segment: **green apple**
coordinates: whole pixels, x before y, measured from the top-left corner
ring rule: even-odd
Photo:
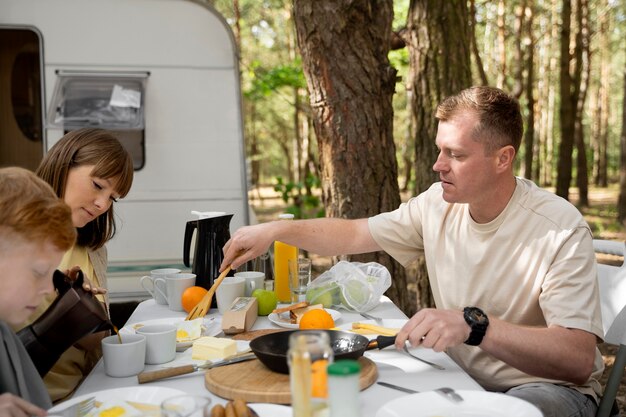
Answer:
[[[251,295],[257,299],[258,305],[258,316],[266,316],[270,314],[276,307],[278,303],[278,299],[274,291],[271,291],[263,289],[255,289]]]
[[[324,308],[330,308],[334,305],[339,303],[340,287],[335,283],[328,283],[330,284],[321,287],[317,287],[308,289],[306,293],[306,301],[310,304],[323,304]]]

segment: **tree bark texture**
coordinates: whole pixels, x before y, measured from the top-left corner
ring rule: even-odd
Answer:
[[[455,94],[471,85],[471,67],[470,54],[471,40],[470,19],[466,1],[460,0],[441,1],[437,0],[411,0],[408,19],[410,64],[409,81],[413,87],[412,108],[415,130],[416,179],[414,193],[418,194],[426,190],[438,177],[431,168],[438,157],[435,142],[437,130],[437,122],[434,116],[438,104],[449,95]]]
[[[626,63],[623,70],[624,72],[623,96],[624,98],[622,108],[622,129],[620,139],[620,187],[618,203],[618,219],[624,224],[626,220]]]
[[[328,217],[353,219],[367,217],[397,208],[400,203],[397,175],[398,171],[392,129],[393,118],[392,97],[395,89],[396,71],[386,58],[390,47],[393,0],[338,0],[334,1],[296,0],[294,4],[294,16],[304,72],[306,76],[318,145],[324,204]],[[407,311],[409,300],[404,269],[387,254],[379,253],[356,256],[352,260],[380,262],[389,269],[393,278],[392,285],[387,294],[403,311]]]
[[[534,86],[534,51],[536,46],[533,34],[534,2],[531,0],[528,5],[524,5],[526,10],[521,12],[527,14],[526,25],[526,34],[529,40],[526,51],[525,68],[526,66],[526,76],[525,93],[527,101],[527,112],[528,116],[526,129],[524,139],[525,152],[524,163],[524,176],[529,179],[533,178],[533,158],[535,155],[535,107]],[[538,175],[534,177],[538,180]]]
[[[560,41],[561,48],[560,61],[560,92],[561,102],[559,111],[561,140],[559,147],[559,154],[557,166],[557,175],[556,194],[568,200],[569,198],[569,188],[572,176],[572,155],[574,143],[575,119],[576,101],[572,92],[576,88],[573,84],[573,78],[570,72],[570,63],[572,59],[570,52],[571,18],[571,13],[572,9],[570,0],[563,0],[562,13],[561,38]]]
[[[409,40],[408,44],[410,59],[409,82],[412,86],[412,122],[415,129],[415,195],[424,191],[439,178],[431,168],[438,157],[435,142],[437,130],[437,122],[435,118],[436,107],[445,97],[455,94],[471,85],[471,32],[469,11],[465,0],[411,0],[407,25],[409,32]],[[415,276],[418,308],[430,307],[434,306],[425,263],[422,257],[418,262]]]

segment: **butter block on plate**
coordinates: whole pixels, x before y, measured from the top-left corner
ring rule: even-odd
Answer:
[[[199,360],[209,360],[218,359],[233,355],[237,353],[237,346],[236,341],[230,339],[207,336],[205,337],[201,337],[193,342],[192,349],[192,359]]]

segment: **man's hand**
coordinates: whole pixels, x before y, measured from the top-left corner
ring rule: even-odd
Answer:
[[[246,226],[239,229],[234,233],[224,247],[224,257],[220,269],[221,273],[229,264],[235,269],[246,262],[266,253],[268,249],[274,240],[272,232],[273,222],[250,226]]]
[[[90,292],[94,295],[103,294],[107,294],[107,289],[100,287],[94,286],[88,278],[83,274],[83,283],[82,287],[85,291]],[[78,278],[78,274],[80,270],[80,266],[74,266],[69,270],[65,270],[64,274],[70,278],[70,282],[74,282]]]
[[[36,416],[43,417],[47,415],[47,411],[33,404],[32,404],[17,396],[9,393],[0,394],[0,417],[25,417]]]
[[[421,346],[432,349],[437,352],[445,351],[447,348],[459,345],[465,342],[469,336],[471,330],[463,316],[463,312],[454,310],[422,309],[413,316],[403,327],[397,335],[395,344],[398,349],[402,349],[407,339],[412,346]]]

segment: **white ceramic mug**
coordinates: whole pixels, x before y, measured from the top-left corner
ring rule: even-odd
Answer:
[[[164,278],[157,278],[154,280],[155,288],[155,292],[163,295],[166,299],[170,309],[174,311],[183,311],[182,303],[181,301],[182,293],[188,288],[195,285],[196,275],[191,273],[178,273],[176,274],[168,275]]]
[[[146,347],[145,364],[161,364],[172,361],[175,357],[176,353],[176,340],[177,326],[169,324],[155,324],[151,325],[146,325],[136,329],[136,333],[146,336]]]
[[[141,286],[154,298],[157,304],[166,305],[168,304],[167,299],[165,295],[156,291],[154,284],[154,279],[159,278],[164,278],[168,275],[180,273],[181,271],[180,269],[172,268],[163,268],[161,269],[157,269],[150,271],[150,275],[141,277],[140,282]]]
[[[265,273],[258,271],[246,271],[242,272],[238,272],[233,275],[236,277],[240,277],[245,279],[245,296],[250,297],[252,293],[255,289],[263,289],[264,287]]]
[[[233,276],[231,277],[226,277],[217,288],[216,293],[216,299],[219,312],[222,314],[228,310],[233,302],[238,297],[243,297],[245,294],[245,278]]]
[[[102,347],[105,373],[112,377],[127,377],[135,375],[141,372],[144,368],[146,349],[146,339],[144,335],[138,334],[121,334],[122,344],[119,343],[118,335],[114,335],[103,338],[101,342]]]

